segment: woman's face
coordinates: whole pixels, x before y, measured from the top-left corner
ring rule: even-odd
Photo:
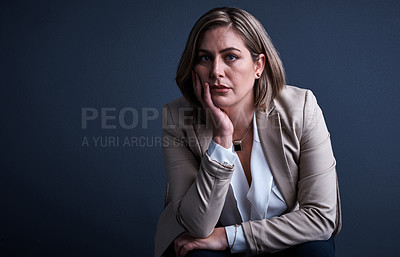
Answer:
[[[200,42],[197,54],[197,60],[193,70],[199,75],[202,84],[208,82],[210,86],[212,99],[215,105],[223,109],[238,108],[254,106],[254,97],[253,88],[255,80],[260,76],[264,67],[265,59],[264,55],[260,54],[258,60],[254,62],[249,51],[240,36],[233,30],[227,27],[219,27],[205,32]]]

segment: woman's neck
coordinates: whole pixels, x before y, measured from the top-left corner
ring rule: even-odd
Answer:
[[[226,110],[224,110],[227,114],[232,122],[234,127],[234,131],[233,138],[241,138],[246,132],[251,123],[254,115],[255,109],[254,105],[250,107],[244,108],[243,107],[239,108],[233,108]]]

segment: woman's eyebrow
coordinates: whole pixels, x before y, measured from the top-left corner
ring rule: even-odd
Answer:
[[[233,47],[228,47],[230,48],[227,48],[220,50],[220,54],[221,53],[234,50],[235,51],[242,52],[238,49]]]
[[[236,51],[240,52],[242,51],[238,49],[233,47],[230,47],[223,49],[219,51],[219,53],[223,53],[229,51],[235,50]],[[210,51],[203,49],[199,49],[198,52],[212,53]]]

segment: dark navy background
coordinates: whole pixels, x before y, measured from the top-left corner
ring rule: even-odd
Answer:
[[[337,163],[343,207],[343,230],[336,241],[338,257],[359,256],[398,256],[400,177],[399,96],[400,66],[400,1],[256,1],[111,1],[4,1],[0,3],[0,58],[1,112],[0,237],[0,256],[152,256],[156,223],[163,207],[165,177],[161,147],[154,141],[161,136],[161,112],[162,105],[181,95],[174,82],[176,67],[191,27],[201,14],[215,6],[230,5],[245,8],[263,23],[282,57],[289,83],[313,90],[323,110],[330,131]],[[82,127],[82,108],[93,108],[99,112],[99,119],[87,122],[87,129]],[[124,128],[118,118],[122,110],[136,110],[139,116],[126,115],[125,123],[139,122],[133,129]],[[111,138],[122,140],[127,137],[142,141],[123,146],[104,141]],[[113,108],[104,113],[112,119],[104,121],[116,127],[107,130],[101,123],[101,111]],[[103,139],[103,145],[94,146],[93,137]],[[141,121],[146,114],[154,119]],[[88,137],[88,145],[81,143]]]

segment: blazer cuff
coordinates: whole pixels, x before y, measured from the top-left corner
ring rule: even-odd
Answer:
[[[211,140],[208,150],[208,153],[211,159],[220,163],[224,165],[232,166],[237,156],[232,150],[232,147],[231,149],[227,149],[218,144],[213,140]]]
[[[250,250],[252,254],[259,254],[261,253],[260,248],[257,243],[255,235],[256,233],[253,228],[252,225],[252,221],[242,222],[242,227]],[[273,248],[272,250],[267,244],[267,238],[265,238],[265,245],[263,245],[263,252],[273,252]]]
[[[223,163],[217,162],[219,161],[212,160],[208,153],[209,152],[206,152],[202,159],[201,164],[205,172],[206,172],[212,176],[219,179],[231,179],[233,172],[234,168],[234,164]]]

